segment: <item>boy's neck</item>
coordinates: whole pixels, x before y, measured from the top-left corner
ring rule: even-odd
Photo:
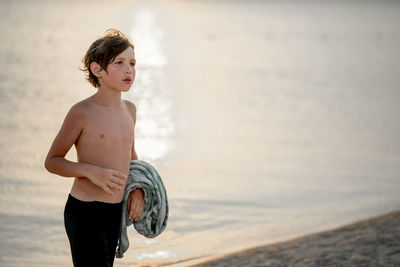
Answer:
[[[92,98],[95,102],[97,104],[108,107],[117,108],[121,107],[122,102],[121,99],[121,92],[116,91],[112,90],[109,90],[99,87],[97,93],[92,96]]]

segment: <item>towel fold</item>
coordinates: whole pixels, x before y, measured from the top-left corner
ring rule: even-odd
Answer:
[[[117,258],[122,258],[129,246],[127,227],[133,224],[137,232],[145,237],[152,238],[157,236],[163,232],[167,224],[168,216],[168,201],[166,191],[163,183],[157,171],[147,162],[139,160],[130,160],[130,168],[127,185],[124,193],[121,230],[116,255]],[[128,212],[126,212],[127,202],[130,192],[137,188],[142,188],[144,192],[145,208],[139,219],[133,222],[129,220]]]

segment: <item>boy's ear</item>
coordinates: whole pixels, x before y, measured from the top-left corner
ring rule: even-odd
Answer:
[[[102,69],[100,65],[98,63],[94,62],[93,61],[90,65],[90,69],[93,74],[97,77],[100,78],[101,76]]]

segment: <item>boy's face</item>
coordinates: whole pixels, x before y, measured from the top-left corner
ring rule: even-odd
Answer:
[[[110,89],[119,91],[124,92],[128,91],[132,85],[134,81],[136,72],[135,67],[136,63],[134,51],[132,47],[128,47],[128,48],[118,55],[116,57],[107,67],[107,71],[101,70],[102,74],[100,79],[100,83],[102,87],[106,87]]]

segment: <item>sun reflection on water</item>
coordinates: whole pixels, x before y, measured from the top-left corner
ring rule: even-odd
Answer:
[[[142,255],[137,256],[138,261],[139,260],[148,259],[163,259],[170,258],[176,254],[166,250],[159,250],[161,251],[157,251],[153,253],[144,252],[140,254]]]
[[[137,79],[135,85],[135,89],[129,92],[135,100],[138,108],[136,135],[135,143],[139,158],[154,160],[164,157],[168,151],[174,147],[172,140],[170,137],[174,130],[174,125],[171,119],[170,111],[171,103],[168,98],[165,88],[165,68],[167,61],[161,45],[164,37],[163,29],[157,23],[155,14],[150,10],[145,9],[136,11],[130,36],[134,37],[135,52],[138,63],[137,68]]]
[[[140,10],[135,17],[134,26],[131,32],[131,36],[135,36],[135,50],[138,57],[140,57],[140,63],[148,66],[161,67],[159,68],[166,66],[166,59],[163,53],[160,45],[163,38],[164,34],[162,30],[156,22],[154,14],[149,10]]]

